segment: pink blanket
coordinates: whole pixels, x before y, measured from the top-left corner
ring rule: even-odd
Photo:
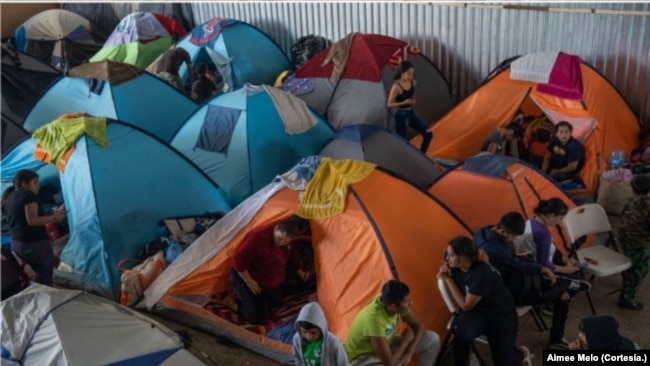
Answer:
[[[572,55],[560,52],[555,62],[551,71],[548,83],[540,83],[537,87],[538,92],[547,94],[562,98],[579,101],[583,99],[583,89],[580,66],[581,60],[579,56]]]

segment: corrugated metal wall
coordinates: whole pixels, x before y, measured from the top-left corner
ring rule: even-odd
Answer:
[[[328,3],[306,2],[297,3],[253,2],[242,1],[230,3],[193,3],[195,22],[201,23],[215,16],[239,19],[253,24],[271,36],[289,55],[289,47],[300,37],[311,34],[319,35],[335,41],[352,32],[379,33],[406,40],[417,47],[437,64],[450,82],[456,98],[460,100],[475,90],[492,69],[501,61],[512,56],[546,50],[559,50],[578,55],[599,70],[618,88],[641,120],[650,121],[650,3],[622,4],[586,3],[564,4],[547,3],[543,4],[528,3],[509,7],[491,3],[472,4],[456,3],[451,4],[407,3]]]

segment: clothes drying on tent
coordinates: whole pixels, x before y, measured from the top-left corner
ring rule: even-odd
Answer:
[[[435,167],[430,159],[401,137],[379,126],[367,125],[355,125],[341,128],[323,147],[319,153],[320,156],[329,157],[335,159],[353,159],[365,161],[376,164],[380,167],[395,173],[400,177],[410,182],[422,190],[427,190],[434,180],[443,173]]]
[[[35,58],[17,50],[11,43],[4,43],[1,48],[2,66],[0,90],[2,101],[0,109],[2,122],[1,141],[2,156],[20,141],[30,134],[23,127],[23,122],[33,103],[45,89],[61,76],[59,71]]]
[[[468,228],[433,197],[392,175],[375,168],[366,178],[348,186],[347,203],[343,213],[327,218],[310,220],[311,236],[315,262],[318,301],[329,321],[330,330],[341,339],[345,339],[350,325],[356,315],[380,290],[385,280],[398,278],[410,286],[414,309],[427,328],[442,334],[449,319],[449,314],[438,292],[430,290],[436,286],[436,273],[442,262],[442,253],[451,239],[458,235],[471,235]],[[214,305],[214,299],[229,291],[228,275],[233,255],[243,236],[252,228],[276,222],[295,213],[299,206],[301,191],[294,190],[277,179],[236,207],[200,237],[146,290],[143,304],[154,311],[159,310],[174,316],[178,321],[191,325],[201,324],[202,328],[279,362],[284,363],[293,359],[291,345],[262,336],[282,323],[270,323],[260,327],[233,323],[228,312]],[[302,304],[309,300],[303,298],[298,306],[289,298],[293,310],[282,308],[272,314],[272,318],[282,315],[282,320],[296,314]]]
[[[585,162],[580,174],[581,179],[585,184],[587,192],[593,194],[597,193],[599,176],[607,167],[607,160],[613,150],[632,151],[638,144],[639,125],[637,119],[624,99],[611,83],[595,69],[583,62],[579,64],[583,101],[562,98],[549,94],[538,88],[539,84],[531,81],[515,80],[511,77],[511,63],[516,62],[514,58],[500,65],[482,85],[434,125],[432,131],[435,137],[427,152],[428,156],[462,161],[478,153],[485,137],[497,127],[506,125],[519,110],[523,111],[524,115],[545,116],[555,124],[563,119],[573,125],[573,137],[583,142],[586,151]],[[575,78],[572,62],[561,64],[570,69],[562,71]],[[410,141],[416,146],[421,145],[421,138],[417,136]]]
[[[418,100],[414,111],[427,123],[434,122],[452,108],[452,98],[450,88],[444,77],[435,65],[425,56],[402,40],[378,34],[369,34],[353,33],[319,53],[297,69],[294,75],[296,79],[305,78],[314,78],[315,84],[314,90],[306,94],[299,88],[292,88],[301,92],[297,95],[318,113],[326,117],[330,124],[337,129],[356,124],[371,124],[391,129],[393,125],[391,112],[386,106],[388,94],[392,85],[396,62],[407,59],[413,63],[416,71],[415,77],[424,88],[418,88],[415,96]]]
[[[226,191],[232,202],[237,204],[270,182],[274,177],[290,168],[301,158],[314,154],[333,133],[331,127],[319,117],[311,112],[303,102],[287,93],[277,90],[273,90],[295,103],[294,107],[280,112],[267,88],[248,85],[238,90],[217,96],[209,100],[184,122],[169,143],[190,159],[215,182]],[[302,123],[306,115],[312,117],[316,124],[300,133],[293,133],[296,121]]]
[[[148,365],[204,365],[186,349],[181,337],[163,325],[137,312],[105,299],[78,290],[61,290],[36,284],[1,303],[2,321],[1,343],[2,347],[1,359],[3,365],[127,365],[135,364]]]
[[[188,51],[192,59],[192,65],[201,62],[215,67],[230,90],[238,89],[247,83],[272,85],[277,75],[286,70],[292,70],[293,68],[287,57],[278,45],[266,34],[252,25],[238,20],[221,18],[213,18],[208,21],[195,27],[184,39],[177,43],[175,47],[181,47]],[[180,74],[185,83],[189,83],[189,70],[183,65],[180,70]]]
[[[64,116],[41,127],[34,132],[32,137],[38,142],[34,154],[34,158],[57,166],[62,173],[64,171],[65,165],[70,156],[74,151],[74,146],[79,137],[83,134],[87,134],[99,145],[103,147],[109,147],[109,142],[105,140],[106,126],[106,117],[92,117],[82,114],[77,115]]]
[[[101,40],[91,29],[88,20],[72,12],[60,9],[49,9],[41,12],[31,17],[16,29],[14,36],[18,49],[34,57],[59,69],[67,70],[86,61],[101,48]]]
[[[197,108],[197,104],[188,97],[158,78],[134,66],[122,63],[103,61],[95,63],[87,63],[71,70],[68,75],[50,86],[36,102],[24,121],[24,129],[31,132],[66,113],[85,112],[91,115],[118,119],[132,124],[151,133],[167,142],[178,128]]]
[[[185,36],[187,32],[181,25],[174,20],[163,15],[149,12],[134,12],[123,18],[104,44],[103,48],[89,60],[95,62],[106,60],[127,63],[143,69],[153,62],[157,57],[165,52],[177,39]]]
[[[74,150],[68,159],[65,171],[59,174],[50,170],[51,165],[34,160],[35,139],[29,139],[20,144],[2,162],[2,182],[11,180],[17,169],[28,167],[34,170],[44,179],[59,177],[65,203],[70,230],[70,238],[61,255],[61,259],[73,272],[56,271],[54,275],[71,286],[82,285],[109,298],[117,298],[120,284],[120,272],[116,264],[123,259],[135,258],[145,244],[161,236],[157,230],[160,221],[168,217],[198,216],[208,212],[228,212],[231,207],[223,191],[184,156],[163,141],[140,129],[125,123],[109,119],[106,128],[106,140],[110,141],[110,146],[105,148],[85,134],[76,142]]]

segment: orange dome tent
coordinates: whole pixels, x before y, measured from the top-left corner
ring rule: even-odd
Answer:
[[[540,200],[546,200],[555,197],[559,198],[571,209],[577,206],[566,193],[547,176],[537,169],[515,158],[490,154],[480,154],[467,160],[460,166],[445,173],[434,182],[427,191],[433,195],[458,216],[474,231],[486,226],[496,224],[501,216],[508,212],[513,211],[520,212],[527,220],[535,215],[534,211]],[[556,230],[552,230],[554,242],[559,250],[564,251],[564,239],[559,226]]]
[[[349,185],[344,213],[332,217],[310,220],[316,270],[318,303],[323,307],[331,331],[341,339],[345,339],[350,325],[356,315],[380,290],[383,283],[391,278],[399,278],[410,286],[415,310],[426,327],[444,336],[446,324],[450,316],[436,288],[436,274],[442,262],[442,254],[449,240],[458,235],[470,235],[468,228],[433,197],[419,190],[410,184],[378,169],[374,169],[360,182]],[[296,212],[299,206],[301,192],[289,188],[277,180],[252,196],[228,214],[203,235],[152,284],[145,294],[145,305],[181,321],[190,323],[229,339],[245,347],[281,362],[291,361],[291,346],[261,335],[271,329],[265,327],[254,332],[226,320],[210,311],[208,300],[229,289],[229,271],[232,257],[243,236],[253,227],[278,221]],[[206,300],[197,304],[199,298]]]
[[[588,191],[593,194],[597,191],[599,174],[608,169],[608,158],[613,150],[623,150],[628,153],[638,145],[639,124],[627,103],[611,83],[596,70],[584,62],[579,63],[579,76],[582,85],[581,100],[573,100],[554,96],[538,91],[540,83],[511,79],[511,64],[513,58],[493,72],[485,83],[432,126],[434,137],[426,155],[462,161],[478,153],[484,140],[492,130],[509,122],[515,115],[518,109],[522,109],[526,115],[539,115],[543,113],[554,123],[564,119],[574,125],[574,138],[583,138],[586,152],[585,163],[580,173]],[[585,132],[584,126],[577,126],[578,123],[587,123],[594,127],[579,137],[579,132]],[[421,146],[421,137],[417,136],[410,141],[416,146]]]
[[[461,165],[444,173],[439,172],[429,159],[412,145],[406,144],[402,138],[380,127],[367,125],[347,126],[338,131],[322,149],[320,155],[339,159],[354,158],[373,163],[396,174],[417,187],[431,194],[464,222],[473,232],[484,226],[495,224],[503,214],[512,211],[520,212],[527,220],[534,215],[534,210],[541,199],[561,198],[570,209],[577,206],[566,192],[538,169],[524,162],[514,158],[490,154],[482,154],[469,158]],[[552,230],[555,243],[560,250],[564,251],[564,240],[559,230]]]

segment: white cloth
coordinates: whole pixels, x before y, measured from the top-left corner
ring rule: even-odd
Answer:
[[[510,79],[517,80],[531,81],[539,83],[548,83],[552,69],[559,54],[559,52],[550,51],[548,52],[540,52],[523,56],[512,62],[510,66],[511,70],[510,75]]]

